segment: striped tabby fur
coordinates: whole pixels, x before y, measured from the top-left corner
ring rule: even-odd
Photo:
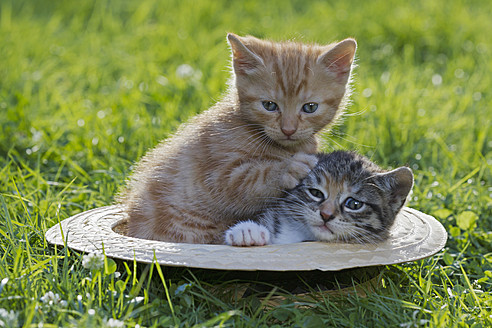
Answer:
[[[269,244],[280,244],[300,242],[309,240],[366,243],[376,243],[387,239],[389,230],[393,224],[396,216],[404,204],[413,184],[413,175],[409,168],[403,167],[387,172],[383,170],[366,158],[351,152],[338,151],[328,154],[318,154],[319,161],[315,168],[295,188],[288,190],[262,214],[257,222],[251,221],[239,222],[225,233],[225,243],[237,246],[259,246]]]

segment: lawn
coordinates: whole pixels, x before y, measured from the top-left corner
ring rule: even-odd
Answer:
[[[492,111],[492,6],[489,0],[463,1],[303,1],[187,1],[177,0],[155,1],[33,1],[1,0],[0,13],[0,327],[195,327],[418,327],[492,327],[492,138],[491,132]],[[415,173],[415,186],[408,205],[438,218],[450,235],[444,250],[425,260],[379,268],[380,286],[364,293],[332,294],[311,290],[307,296],[289,295],[279,287],[267,296],[254,292],[239,298],[228,292],[242,284],[242,279],[263,280],[256,275],[233,277],[214,272],[106,261],[106,267],[90,266],[84,254],[49,245],[43,236],[49,227],[76,213],[111,204],[136,160],[190,117],[214,104],[226,89],[230,56],[225,37],[227,31],[278,40],[293,39],[306,42],[329,43],[352,35],[358,42],[353,101],[343,120],[325,139],[324,150],[353,149],[368,156],[385,168],[409,165]],[[275,308],[271,299],[283,295]]]

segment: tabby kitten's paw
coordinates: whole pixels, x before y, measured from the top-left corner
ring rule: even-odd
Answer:
[[[226,244],[233,246],[262,246],[270,244],[270,233],[266,227],[252,221],[244,221],[240,222],[231,228],[226,231],[225,236],[225,240]]]
[[[307,176],[317,163],[319,159],[314,155],[310,155],[303,153],[297,153],[289,159],[289,162],[285,173],[282,178],[282,188],[287,189],[291,189],[298,185],[301,179]]]

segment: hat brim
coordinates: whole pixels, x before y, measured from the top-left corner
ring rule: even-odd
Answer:
[[[113,205],[87,211],[64,220],[49,229],[46,233],[46,238],[50,243],[67,247],[84,252],[102,252],[103,248],[106,256],[118,259],[148,263],[156,262],[162,265],[195,268],[250,271],[256,270],[275,271],[308,271],[312,270],[335,271],[351,268],[381,265],[388,265],[419,260],[433,255],[443,248],[447,239],[447,234],[443,226],[433,217],[413,209],[405,207],[399,213],[391,230],[389,239],[376,245],[368,245],[341,243],[308,242],[257,247],[235,247],[224,245],[173,243],[139,239],[116,233],[113,229],[125,220],[123,209],[119,206]]]

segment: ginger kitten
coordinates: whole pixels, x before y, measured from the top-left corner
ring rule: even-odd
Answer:
[[[236,222],[257,217],[273,199],[281,196],[283,190],[295,187],[316,164],[317,141],[316,133],[328,126],[341,114],[348,95],[348,86],[356,45],[355,40],[350,39],[324,46],[285,42],[280,43],[228,34],[227,38],[232,50],[233,73],[228,91],[223,100],[180,127],[174,136],[164,141],[142,158],[128,182],[125,190],[120,196],[120,201],[125,207],[129,218],[128,225],[129,236],[171,242],[202,243],[223,243],[223,233]]]

